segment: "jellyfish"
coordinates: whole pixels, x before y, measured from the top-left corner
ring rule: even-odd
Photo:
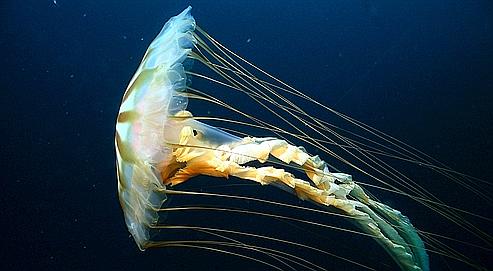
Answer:
[[[432,248],[426,247],[423,238],[433,240],[433,236],[417,229],[406,215],[379,200],[368,189],[378,187],[406,196],[431,209],[484,240],[491,240],[488,234],[476,228],[465,220],[461,221],[459,211],[447,205],[379,157],[384,156],[426,167],[459,182],[469,176],[455,172],[415,149],[365,124],[330,108],[257,67],[220,43],[197,25],[189,7],[169,20],[149,46],[136,72],[125,91],[117,118],[115,144],[117,161],[118,193],[127,227],[139,249],[169,246],[185,246],[226,253],[262,263],[276,270],[293,269],[295,265],[308,270],[325,270],[300,255],[237,241],[238,236],[268,239],[338,257],[313,246],[252,233],[247,230],[236,231],[226,228],[167,224],[166,215],[174,212],[196,210],[206,212],[220,211],[260,216],[326,228],[342,229],[311,221],[308,216],[300,218],[269,213],[269,206],[315,212],[344,218],[352,222],[359,230],[354,233],[374,239],[402,270],[429,270],[429,252],[445,255],[475,267],[480,267],[452,249],[430,241]],[[178,189],[200,175],[229,179],[235,178],[246,184],[262,188],[274,186],[279,193],[287,192],[291,197],[310,203],[312,207],[298,206],[269,199],[230,194],[183,190]],[[214,197],[226,199],[261,202],[267,205],[262,211],[252,211],[241,208],[206,206],[185,206],[169,207],[169,201],[181,195]],[[332,113],[345,123],[353,125],[381,141],[377,141],[353,133],[309,113],[288,97],[297,97],[324,111]],[[158,239],[174,229],[202,232],[218,239],[178,241]],[[192,101],[200,101],[223,109],[229,117],[196,116],[188,105]],[[334,165],[337,163],[377,181],[377,186],[360,182]],[[221,128],[211,125],[212,122],[226,123],[233,127],[253,128],[267,132],[274,136],[255,136],[239,128]],[[238,108],[235,103],[252,101],[268,114],[263,116]],[[221,89],[221,93],[202,91],[192,86],[191,80],[201,80]],[[233,248],[262,254],[273,261],[259,259],[247,253],[233,252]],[[321,154],[310,154],[308,147],[317,150]],[[221,94],[228,95],[229,101],[221,99]],[[473,186],[466,188],[481,195]],[[306,148],[292,142],[305,142]],[[292,129],[287,130],[279,121]]]

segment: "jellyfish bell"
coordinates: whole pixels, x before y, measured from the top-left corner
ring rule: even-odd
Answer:
[[[337,210],[359,227],[362,233],[373,238],[380,246],[384,248],[402,270],[429,270],[428,254],[419,233],[406,216],[389,206],[378,201],[348,174],[337,172],[319,156],[310,154],[304,147],[293,144],[282,136],[287,134],[321,150],[331,157],[339,160],[376,179],[380,179],[327,148],[324,143],[333,143],[346,152],[348,148],[327,138],[326,133],[330,133],[359,152],[366,151],[352,141],[330,129],[330,124],[310,115],[279,92],[283,91],[300,97],[337,115],[347,121],[385,138],[385,136],[342,114],[335,112],[256,67],[219,43],[197,26],[189,8],[169,20],[147,50],[123,97],[116,124],[115,146],[117,158],[118,192],[127,227],[140,249],[166,245],[179,245],[161,240],[155,240],[151,233],[152,229],[167,229],[173,226],[161,224],[160,219],[169,195],[187,193],[174,189],[198,174],[225,178],[234,177],[253,183],[278,187],[301,199],[311,202],[322,209]],[[220,100],[214,96],[191,87],[190,80],[192,76],[242,93],[265,108],[275,116],[284,119],[281,114],[270,108],[269,104],[302,123],[324,139],[313,139],[301,129],[288,132]],[[196,117],[187,105],[190,98],[205,101],[225,108],[251,121],[248,125],[269,130],[280,137],[239,136],[243,132],[233,133],[207,124],[201,121],[214,118]],[[295,255],[239,243],[209,242],[208,245],[237,246],[246,249],[256,249],[278,260],[286,258],[306,268],[306,261]],[[411,182],[406,188],[417,194],[420,203],[426,205],[433,201],[424,193],[419,192],[419,186]],[[191,70],[190,61],[196,61],[205,65],[217,78]],[[396,185],[388,185],[392,190],[411,197],[411,193]],[[242,62],[258,71],[265,79],[261,79],[237,62]],[[222,229],[187,227],[210,233],[228,230]],[[221,118],[216,120],[245,125],[241,120]],[[225,211],[250,213],[246,211],[224,208]],[[368,159],[378,166],[384,165],[371,157]],[[284,219],[292,219],[287,216],[264,215]],[[240,198],[236,196],[218,194],[213,196]],[[296,170],[302,172],[302,177],[292,173]],[[246,232],[233,232],[238,235],[250,235]],[[424,162],[407,158],[417,163],[431,165]],[[196,240],[193,246],[200,247],[200,243]],[[252,166],[250,162],[258,162],[259,166]],[[205,195],[205,193],[188,193],[195,195]],[[269,266],[279,269],[269,263],[261,261]],[[252,260],[257,259],[239,254]],[[452,216],[443,210],[445,216]],[[399,175],[389,175],[398,179]]]
[[[163,187],[160,172],[171,163],[171,150],[166,144],[165,136],[172,137],[176,128],[168,128],[176,124],[169,118],[175,113],[186,108],[186,97],[179,95],[185,89],[183,60],[192,48],[183,46],[185,42],[179,40],[190,38],[186,29],[194,26],[194,20],[189,14],[187,19],[179,19],[190,13],[185,12],[167,22],[158,37],[149,47],[137,71],[128,86],[123,97],[117,120],[115,142],[117,157],[118,189],[120,202],[124,211],[127,227],[134,238],[140,249],[144,249],[150,237],[148,228],[157,222],[158,214],[154,210],[160,207],[166,199],[166,194],[156,193],[154,189]],[[162,40],[169,40],[168,46],[160,46]]]
[[[156,193],[157,189],[165,189],[163,178],[168,178],[178,169],[179,165],[173,156],[171,143],[178,144],[180,134],[185,126],[189,128],[194,127],[192,132],[199,133],[205,139],[209,146],[217,145],[222,141],[232,141],[235,137],[192,119],[191,112],[185,111],[187,104],[187,98],[183,93],[187,86],[187,78],[184,65],[195,41],[192,35],[195,25],[195,20],[190,14],[191,7],[169,20],[156,38],[150,45],[140,65],[125,92],[119,112],[117,121],[115,142],[117,157],[118,188],[121,205],[124,211],[127,227],[134,238],[140,249],[144,250],[150,238],[148,229],[158,221],[158,214],[155,210],[161,207],[166,200],[166,193]],[[188,143],[199,144],[192,138]]]

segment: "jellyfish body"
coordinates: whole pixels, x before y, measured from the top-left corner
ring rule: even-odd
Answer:
[[[150,46],[124,94],[118,116],[116,127],[115,145],[117,157],[118,189],[120,202],[124,211],[127,227],[141,249],[145,248],[145,244],[149,239],[148,227],[157,221],[157,214],[153,209],[161,206],[166,199],[166,194],[155,193],[154,189],[164,187],[159,172],[171,163],[171,150],[165,143],[165,135],[171,135],[175,130],[173,122],[169,117],[186,108],[187,98],[179,95],[186,87],[183,62],[190,50],[192,38],[190,34],[194,27],[195,21],[186,10],[185,12],[167,22],[156,39]]]
[[[118,191],[127,226],[135,241],[142,250],[155,244],[149,233],[149,229],[158,227],[159,210],[166,201],[166,191],[199,174],[226,178],[230,176],[265,185],[273,185],[290,192],[298,198],[312,202],[323,208],[336,208],[348,216],[365,233],[373,237],[391,256],[402,270],[429,270],[428,256],[422,240],[408,218],[395,209],[371,198],[348,174],[332,172],[327,163],[318,156],[311,155],[302,147],[296,146],[283,139],[272,138],[240,137],[198,121],[187,109],[187,95],[185,91],[190,83],[189,60],[200,58],[192,49],[201,48],[205,51],[211,50],[201,40],[208,35],[197,36],[195,21],[191,14],[191,6],[169,20],[148,48],[140,65],[124,94],[117,121],[115,142],[117,157]],[[289,166],[294,165],[305,173],[305,178],[299,178],[280,165]],[[227,78],[217,66],[202,58],[202,61],[232,84],[233,79]],[[261,164],[274,159],[279,166],[250,166],[245,164],[255,161]],[[221,63],[226,60],[217,57]],[[248,79],[249,75],[245,73],[244,77]]]

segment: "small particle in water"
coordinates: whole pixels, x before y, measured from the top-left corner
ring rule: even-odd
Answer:
[[[122,39],[126,40],[128,38],[126,37],[128,36],[124,35],[123,34]]]
[[[140,39],[142,42],[144,40],[142,36]]]
[[[74,74],[70,74],[69,76],[72,80],[75,76]]]
[[[251,38],[248,38],[246,41],[246,43],[250,43],[251,42]]]
[[[59,7],[58,6],[57,0],[53,0],[53,3],[55,7]]]

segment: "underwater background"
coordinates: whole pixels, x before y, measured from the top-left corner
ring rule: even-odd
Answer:
[[[63,1],[26,0],[22,1],[5,1],[0,4],[1,94],[1,165],[2,169],[0,203],[1,209],[0,270],[205,270],[261,270],[266,267],[236,257],[179,248],[139,251],[126,228],[117,195],[114,144],[115,120],[123,92],[149,44],[167,20],[190,5],[198,25],[226,46],[270,73],[335,109],[404,141],[457,170],[490,182],[493,175],[492,135],[493,127],[493,3],[489,1],[379,1],[369,0],[347,1],[172,1],[155,0],[137,1]],[[354,259],[370,264],[377,270],[395,270],[392,259],[370,239],[355,242],[358,246],[351,250],[345,239],[334,236],[327,240],[335,253],[339,246]],[[478,203],[475,195],[440,184],[440,196],[459,202],[475,213],[491,218],[491,203]],[[443,225],[419,217],[406,203],[391,197],[386,202],[408,215],[417,227],[438,233]],[[466,266],[431,256],[432,270],[468,270]],[[332,259],[327,259],[328,270],[358,270],[355,266]],[[481,254],[476,261],[492,269],[492,251]],[[216,214],[209,218],[227,225],[229,217]],[[486,185],[486,195],[492,192],[491,185]],[[431,179],[423,178],[422,182],[433,183]]]

